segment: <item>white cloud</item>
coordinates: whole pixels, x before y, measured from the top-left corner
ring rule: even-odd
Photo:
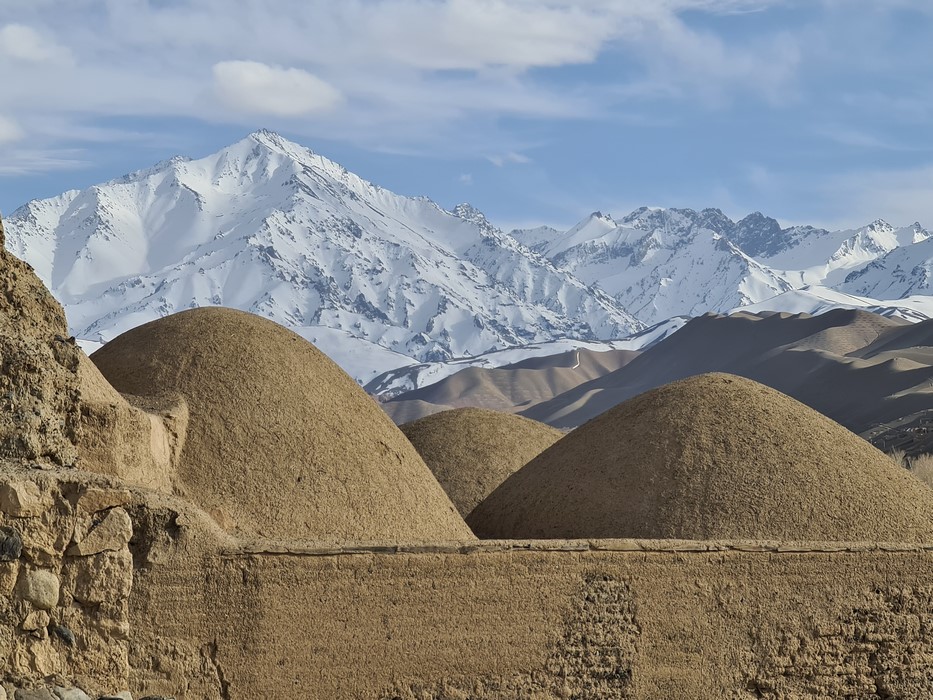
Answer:
[[[214,90],[219,99],[228,107],[249,114],[295,117],[331,110],[341,101],[341,94],[332,86],[316,76],[298,68],[284,68],[253,61],[224,61],[213,65]]]
[[[20,176],[66,170],[74,170],[86,167],[90,164],[83,153],[75,149],[49,150],[27,148],[23,149],[16,148],[0,152],[0,176]]]
[[[472,174],[468,173],[463,173],[459,175],[458,180],[462,185],[471,186],[473,183],[473,178]]]
[[[585,63],[593,61],[606,41],[615,35],[616,26],[605,13],[592,11],[568,2],[533,3],[520,0],[449,0],[445,2],[427,3],[414,0],[375,3],[356,16],[354,26],[390,59],[412,67],[431,70],[477,70],[500,66],[519,69]]]
[[[744,43],[739,34],[714,34],[693,20],[699,13],[743,13],[778,4],[778,0],[311,0],[125,0],[0,0],[0,14],[16,20],[1,29],[0,64],[5,99],[22,114],[77,125],[119,116],[176,117],[286,129],[292,133],[350,141],[361,147],[396,152],[487,154],[494,164],[521,163],[522,135],[502,123],[507,119],[625,119],[620,113],[665,101],[715,102],[738,95],[778,100],[792,87],[802,59],[795,37],[770,32]],[[548,68],[594,63],[608,52],[633,59],[624,80],[603,72],[589,84],[549,79]],[[79,144],[78,131],[70,140],[66,123],[55,146]]]
[[[39,63],[58,61],[68,58],[69,52],[43,36],[33,28],[24,24],[12,23],[0,27],[0,54],[19,61]]]
[[[500,154],[487,156],[487,160],[497,167],[503,167],[508,164],[527,164],[533,162],[529,157],[514,151],[510,151],[503,154]]]
[[[858,149],[889,151],[906,151],[929,150],[929,148],[916,144],[898,143],[892,140],[881,137],[869,131],[837,123],[815,128],[813,133],[832,142]]]
[[[0,114],[0,144],[4,144],[14,142],[20,140],[25,134],[17,122],[10,118]]]

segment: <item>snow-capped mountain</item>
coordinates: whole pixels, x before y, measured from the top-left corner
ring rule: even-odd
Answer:
[[[913,245],[894,248],[862,268],[850,273],[838,289],[852,293],[870,297],[901,298],[913,295],[933,295],[933,240],[917,223],[911,229],[924,238]]]
[[[487,366],[537,354],[550,343],[581,343],[620,339],[666,320],[717,312],[746,307],[758,310],[825,310],[839,306],[869,309],[915,321],[930,315],[933,238],[920,224],[898,229],[880,220],[859,229],[832,232],[808,226],[787,227],[757,212],[735,222],[718,210],[640,208],[620,219],[596,212],[565,232],[547,226],[504,233],[465,203],[447,211],[425,197],[403,197],[366,181],[325,158],[270,132],[259,131],[212,155],[196,160],[178,157],[101,185],[26,204],[6,219],[7,247],[30,263],[65,306],[74,334],[92,346],[146,321],[196,305],[226,305],[258,313],[290,327],[320,346],[364,385],[390,370],[405,368],[374,383],[396,389],[444,376],[463,364]]]
[[[819,229],[808,229],[802,236],[798,228],[797,235],[788,238],[794,244],[770,251],[767,255],[759,256],[759,261],[777,271],[796,288],[806,285],[818,285],[842,289],[847,277],[896,249],[911,250],[907,255],[912,256],[917,252],[913,245],[927,240],[931,235],[918,224],[897,229],[881,219],[861,228],[831,232]]]
[[[859,309],[890,318],[896,318],[915,323],[933,318],[933,296],[925,295],[914,295],[891,300],[882,300],[849,294],[825,287],[810,285],[798,289],[792,290],[758,303],[732,309],[730,313],[742,311],[751,313],[774,312],[783,312],[793,314],[805,313],[811,315],[817,315],[836,309]]]
[[[791,289],[791,285],[773,271],[754,260],[722,233],[720,219],[726,220],[719,210],[653,210],[643,207],[618,222],[597,211],[566,232],[542,244],[538,230],[532,232],[514,231],[513,236],[532,245],[560,268],[571,272],[586,283],[603,289],[642,322],[650,325],[678,315],[695,316],[711,310],[719,310],[761,301]]]
[[[217,153],[198,160],[176,158],[101,185],[26,204],[6,220],[10,250],[29,261],[65,306],[75,335],[103,342],[138,324],[191,306],[224,305],[252,311],[316,337],[318,327],[345,332],[393,355],[431,362],[523,344],[566,338],[593,340],[622,337],[643,327],[606,293],[593,289],[492,226],[481,213],[465,204],[448,213],[429,199],[403,197],[365,181],[323,157],[268,131],[259,131]]]
[[[808,226],[782,228],[777,221],[756,212],[735,223],[717,209],[654,209],[642,207],[618,221],[597,211],[566,232],[545,228],[511,231],[512,236],[585,282],[606,291],[639,320],[649,325],[676,315],[696,316],[709,311],[722,312],[749,305],[768,306],[769,300],[805,286],[827,287],[862,295],[895,299],[925,288],[923,265],[916,267],[918,255],[924,259],[928,269],[932,255],[924,256],[922,245],[931,235],[918,224],[899,230],[880,220],[860,229],[833,232]],[[901,270],[907,259],[915,262],[909,280],[897,287],[858,278],[890,255],[891,260],[884,269]],[[884,279],[887,273],[878,268],[879,279]]]

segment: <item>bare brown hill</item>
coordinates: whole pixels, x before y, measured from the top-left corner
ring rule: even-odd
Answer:
[[[402,431],[412,443],[430,468],[464,518],[504,480],[563,436],[562,432],[544,424],[514,415],[479,408],[461,408],[437,413],[401,426]]]
[[[202,308],[183,312],[141,326],[114,339],[91,357],[104,375],[119,391],[139,396],[182,395],[190,410],[186,438],[179,460],[177,480],[182,493],[214,515],[219,521],[248,534],[336,542],[413,542],[471,539],[471,533],[416,451],[380,409],[338,366],[300,336],[272,322],[247,313],[221,308]]]
[[[876,449],[821,414],[764,385],[732,375],[708,374],[676,382],[635,397],[574,431],[510,477],[470,514],[469,525],[482,538],[663,538],[797,540],[855,540],[933,542],[933,491]]]
[[[929,405],[929,398],[921,391],[928,380],[933,379],[933,366],[902,359],[892,365],[884,365],[888,357],[862,359],[853,355],[878,339],[910,327],[898,321],[862,311],[836,310],[816,316],[779,314],[757,315],[744,313],[725,316],[710,314],[691,320],[682,329],[649,350],[624,367],[522,412],[525,416],[563,428],[575,427],[641,392],[690,376],[720,371],[748,377],[793,396],[858,433],[875,424],[915,412],[919,403]]]
[[[926,352],[925,357],[929,357],[929,353],[933,348],[933,320],[927,320],[915,324],[895,327],[888,329],[872,342],[851,353],[854,357],[869,358],[877,356],[883,353],[895,353],[906,350],[922,350]]]
[[[535,358],[493,369],[470,367],[427,387],[405,393],[382,406],[399,425],[439,411],[462,407],[476,407],[508,412],[524,410],[572,389],[581,384],[623,367],[639,355],[638,351],[614,350],[601,352],[582,349],[544,357]]]

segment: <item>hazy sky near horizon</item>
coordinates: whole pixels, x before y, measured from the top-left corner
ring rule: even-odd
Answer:
[[[568,227],[594,209],[620,216],[639,206],[717,207],[736,218],[757,209],[782,221],[837,227],[860,225],[880,217],[898,225],[933,222],[933,4],[929,0],[298,0],[0,0],[0,211],[9,212],[29,200],[111,179],[179,153],[200,158],[259,128],[270,128],[342,164],[363,177],[402,194],[428,196],[447,208],[468,200],[503,228],[544,223]]]

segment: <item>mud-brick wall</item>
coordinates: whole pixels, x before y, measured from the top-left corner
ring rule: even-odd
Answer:
[[[362,552],[357,553],[229,551],[186,568],[170,556],[138,576],[130,605],[137,666],[130,679],[136,693],[158,692],[182,698],[358,698],[420,700],[439,698],[800,698],[805,697],[930,698],[933,686],[933,554],[922,549],[883,550],[874,546],[803,545],[795,549],[768,545],[604,541],[592,546],[584,542],[490,545],[462,551]],[[160,668],[147,661],[157,646],[166,661]],[[158,629],[158,639],[143,632]]]
[[[64,481],[41,470],[12,470],[4,471],[0,484],[0,685],[28,688],[75,684],[92,693],[114,693],[127,687],[129,626],[128,600],[133,580],[133,568],[129,545],[132,535],[132,521],[123,507],[131,498],[128,490],[99,480]]]

